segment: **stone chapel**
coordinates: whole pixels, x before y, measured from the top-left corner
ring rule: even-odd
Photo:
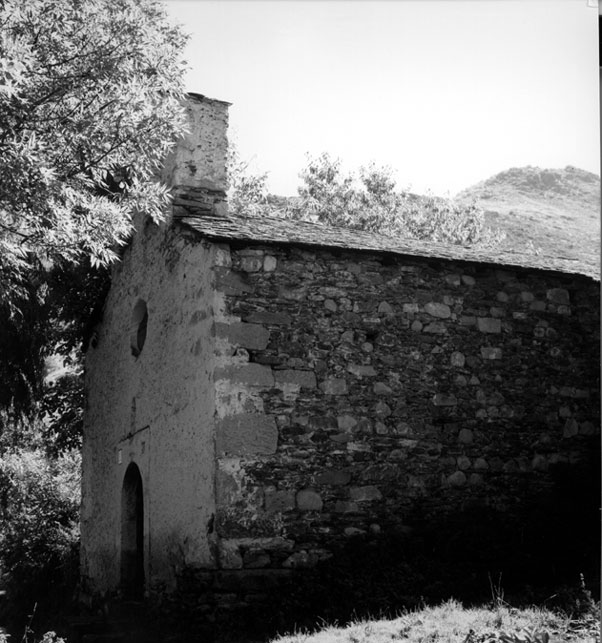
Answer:
[[[237,596],[243,601],[331,558],[350,539],[371,539],[474,507],[485,507],[501,516],[528,516],[534,507],[554,502],[559,475],[579,480],[598,457],[600,426],[599,342],[599,276],[583,265],[563,259],[442,246],[282,219],[229,218],[225,198],[228,103],[192,94],[188,106],[192,133],[167,160],[163,178],[173,186],[175,196],[168,221],[159,226],[140,218],[135,235],[115,270],[94,345],[87,348],[81,558],[83,586],[91,596],[115,593],[136,596],[173,591],[185,575],[218,604]]]

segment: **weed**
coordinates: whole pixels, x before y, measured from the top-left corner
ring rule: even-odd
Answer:
[[[563,611],[569,618],[576,619],[592,618],[599,619],[599,606],[593,598],[591,592],[586,585],[584,576],[581,572],[579,576],[579,582],[577,586],[562,586],[556,593],[549,597],[544,602],[545,605],[553,609]]]
[[[37,607],[37,603],[34,603],[34,606],[32,612],[28,617],[28,621],[27,622],[24,629],[24,633],[22,639],[22,643],[28,643],[29,636],[33,634],[33,631],[31,626],[34,618]]]
[[[536,632],[529,630],[525,630],[519,634],[514,633],[512,634],[500,633],[499,638],[500,643],[549,643],[550,638],[548,632]]]
[[[488,574],[488,578],[492,597],[492,606],[495,608],[499,608],[503,606],[508,606],[508,603],[504,599],[504,590],[502,584],[502,573],[500,572],[498,577],[497,584],[494,584],[490,574]]]

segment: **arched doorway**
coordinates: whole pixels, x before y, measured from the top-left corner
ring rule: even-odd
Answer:
[[[138,466],[134,463],[130,463],[125,473],[122,490],[121,505],[121,585],[125,598],[142,598],[144,590],[144,529],[143,488],[141,475]]]

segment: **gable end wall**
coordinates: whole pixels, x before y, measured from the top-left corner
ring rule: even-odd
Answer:
[[[98,334],[97,346],[88,348],[86,359],[86,410],[84,428],[82,502],[82,575],[86,590],[92,594],[117,591],[121,582],[121,491],[127,465],[133,461],[141,470],[144,502],[144,557],[146,589],[173,586],[178,571],[189,565],[215,566],[212,545],[214,505],[214,397],[212,381],[215,349],[213,340],[214,290],[211,282],[216,246],[190,242],[149,222],[134,240],[113,274],[113,281]],[[148,317],[146,340],[139,357],[131,353],[132,315],[138,300],[146,301]]]

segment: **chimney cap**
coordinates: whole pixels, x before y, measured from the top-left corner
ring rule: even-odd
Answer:
[[[204,95],[198,93],[192,92],[187,92],[187,96],[191,99],[200,102],[212,102],[224,104],[229,106],[233,103],[225,101],[208,97]]]

